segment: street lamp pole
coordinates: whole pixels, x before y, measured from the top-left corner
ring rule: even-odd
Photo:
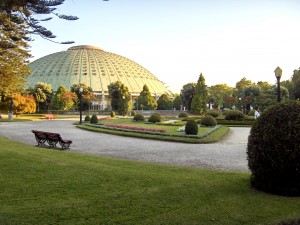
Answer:
[[[281,93],[280,86],[280,79],[282,75],[282,71],[280,67],[277,67],[274,72],[275,72],[275,76],[277,79],[277,101],[280,102],[281,100],[281,95],[280,91]]]
[[[81,87],[79,88],[80,100],[80,126],[82,123],[82,96],[83,88]]]

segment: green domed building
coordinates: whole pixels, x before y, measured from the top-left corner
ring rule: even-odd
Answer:
[[[27,79],[27,86],[33,87],[39,82],[51,84],[54,91],[55,91],[62,85],[69,89],[74,84],[84,83],[91,88],[97,97],[97,99],[91,103],[94,110],[104,109],[109,106],[108,89],[108,85],[114,82],[119,81],[126,85],[133,98],[139,95],[146,83],[152,95],[157,97],[163,94],[171,95],[170,91],[165,87],[163,83],[159,80],[145,68],[131,60],[119,55],[105,51],[97,47],[86,45],[70,47],[67,51],[58,52],[51,54],[36,60],[29,64],[31,72]]]

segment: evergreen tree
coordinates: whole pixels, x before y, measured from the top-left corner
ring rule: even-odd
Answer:
[[[111,104],[112,110],[116,111],[121,115],[127,115],[129,110],[132,108],[130,106],[131,96],[128,89],[122,82],[118,81],[117,81],[113,83],[112,82],[109,86],[108,84],[108,89],[109,95],[111,99]]]
[[[173,107],[177,110],[181,110],[182,108],[182,100],[180,95],[177,95],[173,101]]]
[[[189,110],[191,109],[191,103],[194,96],[195,92],[196,83],[189,83],[187,84],[182,87],[180,95],[182,100],[183,107],[187,107],[185,108]]]
[[[292,78],[293,88],[294,99],[299,100],[300,98],[300,67],[298,70],[294,70]]]
[[[155,99],[151,94],[147,85],[146,84],[143,86],[143,90],[140,93],[139,97],[138,98],[139,109],[146,110],[153,110],[157,108],[157,103]]]
[[[207,107],[208,93],[207,88],[205,83],[205,79],[201,72],[195,90],[195,94],[192,100],[191,107],[191,112],[194,114],[199,115],[204,113],[205,112],[206,112]]]
[[[165,94],[162,94],[157,101],[157,109],[160,110],[169,110],[173,108],[173,104],[172,100]]]

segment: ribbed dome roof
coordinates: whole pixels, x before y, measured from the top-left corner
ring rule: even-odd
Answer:
[[[119,55],[105,51],[97,47],[86,45],[77,46],[71,47],[66,51],[59,52],[45,56],[30,63],[31,73],[27,79],[27,86],[34,87],[38,82],[42,82],[51,84],[54,91],[56,91],[58,87],[62,85],[69,89],[74,84],[84,83],[95,91],[104,91],[106,94],[108,90],[107,86],[115,81],[119,81],[126,85],[132,94],[139,94],[146,83],[147,86],[152,94],[160,95],[165,93],[169,95],[170,93],[163,83],[147,70],[145,68],[131,60]]]

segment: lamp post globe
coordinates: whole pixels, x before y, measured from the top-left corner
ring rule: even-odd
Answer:
[[[275,72],[275,76],[277,80],[277,101],[280,102],[281,100],[280,85],[280,79],[282,75],[282,69],[279,67],[277,67],[274,72]]]
[[[79,88],[80,100],[80,124],[82,124],[82,98],[83,88],[81,87]]]

